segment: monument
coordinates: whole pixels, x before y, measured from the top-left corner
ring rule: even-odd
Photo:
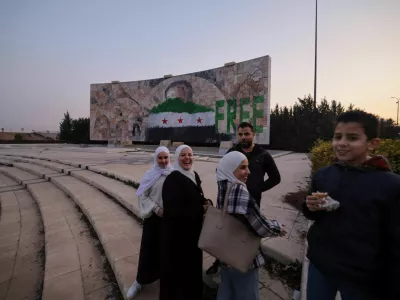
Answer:
[[[109,140],[153,142],[158,143],[162,140],[182,141],[196,143],[214,143],[222,141],[232,141],[235,137],[237,125],[244,120],[254,125],[256,136],[256,142],[263,144],[269,144],[270,80],[270,68],[271,60],[268,55],[258,58],[238,63],[230,63],[218,68],[177,76],[168,75],[161,78],[140,81],[126,82],[114,81],[110,83],[91,84],[90,91],[90,140]]]

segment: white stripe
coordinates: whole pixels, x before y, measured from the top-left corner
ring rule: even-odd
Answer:
[[[161,127],[165,128],[172,127],[191,127],[214,126],[215,124],[215,113],[213,112],[196,113],[192,114],[185,113],[181,113],[163,112],[164,113],[152,114],[149,115],[148,124],[148,128]]]

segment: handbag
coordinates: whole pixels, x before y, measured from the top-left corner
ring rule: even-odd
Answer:
[[[209,207],[205,216],[198,244],[199,248],[228,265],[244,273],[248,271],[251,264],[258,253],[262,238],[258,236],[245,224],[233,216],[227,213],[228,200],[228,196],[231,189],[237,183],[233,183],[227,190],[225,196],[222,210],[212,206]]]

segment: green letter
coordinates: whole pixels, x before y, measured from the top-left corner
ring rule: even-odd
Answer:
[[[241,123],[246,119],[248,120],[250,118],[249,111],[244,111],[243,108],[244,105],[248,105],[250,103],[250,99],[248,98],[243,98],[241,99],[240,100],[240,123]]]
[[[227,102],[227,129],[226,133],[230,133],[230,130],[231,124],[235,134],[236,131],[236,128],[234,122],[234,121],[236,118],[236,99],[228,99]],[[232,110],[230,109],[233,108]]]
[[[224,106],[224,100],[217,100],[215,103],[215,126],[217,134],[219,131],[219,122],[220,120],[224,120],[224,114],[218,112],[219,108],[225,107]]]
[[[263,127],[257,125],[256,119],[260,118],[264,118],[264,109],[257,109],[257,104],[260,103],[264,103],[264,96],[262,95],[253,98],[253,117],[252,115],[253,121],[253,125],[255,133],[262,133],[263,131]]]

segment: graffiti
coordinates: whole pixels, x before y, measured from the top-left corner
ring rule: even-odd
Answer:
[[[94,84],[90,85],[90,109],[91,129],[90,136],[92,140],[107,140],[111,138],[116,138],[126,141],[155,141],[168,138],[177,141],[209,143],[211,141],[220,141],[234,138],[237,126],[242,121],[250,122],[255,128],[257,142],[264,144],[269,144],[269,126],[270,56],[262,57],[224,67],[177,76],[140,81]]]

